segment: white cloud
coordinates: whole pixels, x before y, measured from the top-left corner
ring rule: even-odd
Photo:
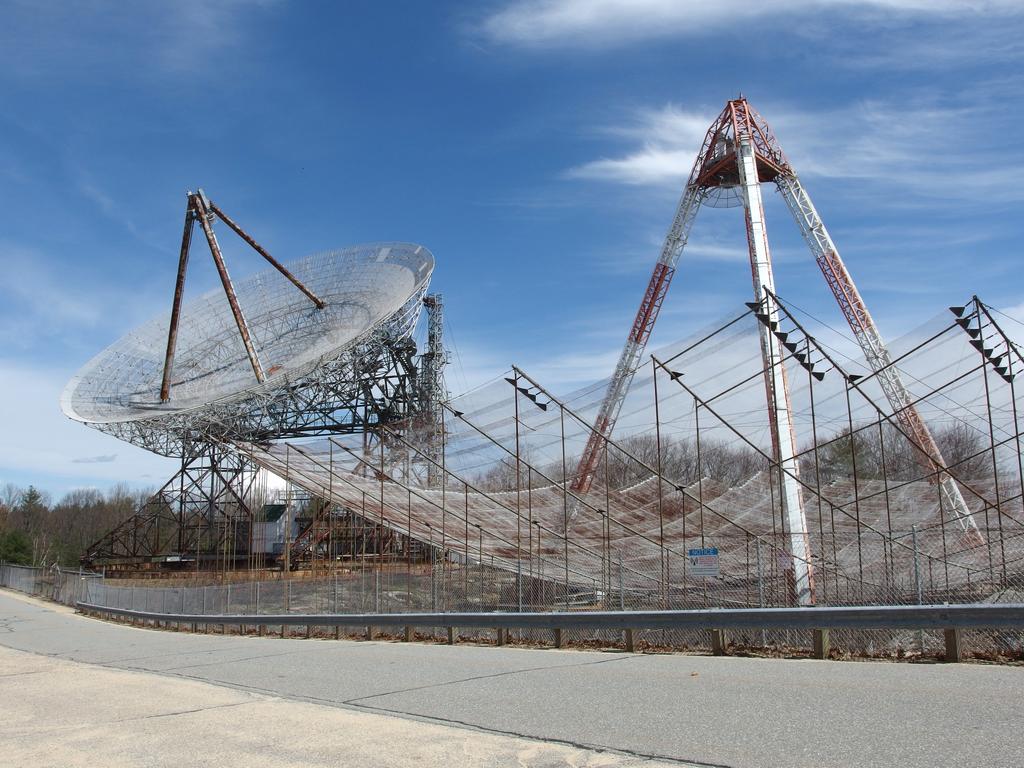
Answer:
[[[21,346],[32,346],[44,337],[74,328],[78,329],[95,327],[102,317],[103,309],[102,302],[91,296],[78,285],[73,288],[44,266],[49,260],[35,250],[0,241],[0,256],[4,264],[5,280],[0,283],[0,339],[6,347]]]
[[[668,104],[659,109],[641,108],[621,123],[605,127],[602,133],[641,145],[618,157],[603,157],[569,169],[565,175],[570,178],[611,181],[639,186],[665,185],[679,188],[686,179],[705,135],[717,112],[710,109],[686,109],[674,104]]]
[[[117,458],[117,454],[105,454],[107,455],[102,455],[83,457],[72,459],[72,463],[82,464],[105,463],[115,462]]]
[[[497,42],[527,47],[604,47],[671,37],[694,37],[765,18],[799,17],[839,14],[875,17],[888,21],[893,17],[959,18],[998,13],[1020,13],[1021,6],[1018,0],[830,0],[761,0],[757,3],[745,0],[591,0],[515,0],[485,19],[481,26],[485,36]]]
[[[0,421],[3,425],[3,438],[0,442],[0,484],[7,481],[23,486],[25,477],[48,477],[74,485],[110,485],[123,481],[136,486],[161,485],[177,468],[178,462],[135,448],[65,417],[58,406],[60,393],[70,374],[66,371],[36,367],[15,362],[0,360]],[[68,489],[64,488],[48,488],[57,493]]]
[[[980,125],[993,130],[1007,118],[996,103],[913,103],[877,101],[862,101],[846,107],[819,112],[767,105],[761,109],[776,133],[793,166],[801,176],[848,180],[886,186],[894,193],[905,190],[931,199],[1019,201],[1024,198],[1024,189],[1015,182],[1024,167],[1024,159],[1018,151],[1000,144],[978,141]],[[622,136],[638,144],[616,157],[602,157],[566,170],[567,177],[642,186],[681,188],[688,176],[705,131],[716,114],[709,109],[688,109],[670,103],[659,110],[641,109],[623,125],[607,129],[609,134]]]
[[[249,24],[257,12],[277,4],[277,0],[222,0],[213,4],[202,0],[179,0],[173,3],[121,3],[110,0],[88,0],[78,3],[42,4],[25,0],[15,0],[5,5],[4,25],[0,29],[0,62],[6,74],[24,77],[74,76],[111,68],[137,75],[177,76],[208,71],[212,67],[227,66],[249,36]]]
[[[665,184],[680,186],[686,179],[696,153],[687,149],[672,149],[649,143],[637,151],[618,158],[602,158],[571,169],[565,174],[570,178],[617,181],[627,184],[645,186]]]
[[[80,264],[67,267],[59,274],[51,265],[55,263],[52,257],[36,249],[9,242],[0,241],[0,261],[4,263],[5,279],[0,284],[0,348],[40,351],[45,344],[49,353],[58,354],[71,350],[76,354],[91,354],[95,352],[95,339],[89,335],[97,332],[112,333],[124,325],[126,321],[152,312],[152,294],[139,290],[127,297],[114,291],[111,284],[99,281]],[[115,314],[109,310],[114,305],[120,309]]]

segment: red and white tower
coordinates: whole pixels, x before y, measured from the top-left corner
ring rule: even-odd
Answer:
[[[797,454],[783,350],[769,326],[779,318],[761,192],[761,182],[775,182],[816,259],[867,360],[876,375],[903,430],[915,444],[920,462],[940,486],[946,512],[968,532],[978,536],[977,526],[928,429],[900,377],[865,304],[813,204],[766,121],[742,98],[731,100],[709,128],[686,185],[641,304],[596,419],[595,425],[572,479],[571,490],[579,496],[587,494],[596,473],[606,440],[610,437],[634,375],[638,367],[700,205],[743,204],[755,299],[769,323],[759,325],[774,456],[782,471],[782,502],[793,566],[794,596],[799,605],[813,605],[813,577],[806,523],[799,486]]]

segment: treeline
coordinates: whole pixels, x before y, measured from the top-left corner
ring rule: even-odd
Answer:
[[[658,443],[654,435],[635,435],[617,441],[618,448],[613,446],[600,458],[595,473],[595,482],[603,486],[607,480],[609,487],[616,489],[626,488],[654,476],[647,467],[657,468],[659,459]],[[728,485],[741,483],[768,466],[768,462],[752,449],[715,440],[701,440],[699,465],[704,469],[705,477],[710,476]],[[663,476],[685,486],[698,480],[698,454],[696,441],[662,438],[660,458]],[[515,460],[508,458],[479,474],[476,481],[477,486],[486,491],[507,491],[516,489]],[[546,486],[562,480],[562,463],[558,460],[535,465],[537,472],[528,472],[524,463],[520,468],[519,488]],[[566,469],[570,477],[577,466],[579,456],[567,456]],[[524,462],[532,463],[528,456],[522,456]]]
[[[0,492],[0,559],[15,564],[42,566],[60,565],[70,567],[77,566],[85,548],[132,515],[151,493],[134,491],[124,486],[116,486],[106,493],[90,489],[73,490],[54,503],[48,494],[33,487],[23,488],[8,483]]]
[[[800,456],[800,473],[805,482],[813,483],[816,473],[822,484],[844,479],[870,479],[909,480],[922,477],[924,473],[916,448],[892,425],[883,425],[881,430],[874,426],[850,430],[845,428],[835,434],[819,438],[816,452],[813,445],[804,446]],[[738,439],[732,443],[702,438],[698,457],[698,447],[694,439],[663,438],[660,447],[660,459],[663,477],[682,485],[693,484],[701,475],[729,486],[739,485],[770,465],[764,457]],[[625,438],[609,449],[607,459],[602,456],[595,473],[595,482],[604,486],[606,474],[610,488],[621,489],[643,481],[654,475],[647,467],[656,468],[659,462],[659,446],[655,436],[645,434]],[[932,428],[932,434],[946,464],[962,480],[975,480],[990,477],[994,470],[986,436],[964,423]],[[519,488],[542,487],[562,479],[562,461],[546,461],[538,466],[525,455],[520,469]],[[516,489],[515,460],[507,458],[477,475],[476,484],[485,491],[507,491]],[[579,456],[568,456],[565,467],[570,475],[575,470]],[[532,463],[537,472],[528,471],[525,463]],[[1016,473],[1016,466],[1005,468]]]
[[[855,472],[858,479],[879,479],[902,480],[919,478],[924,474],[920,453],[895,426],[884,424],[880,430],[877,426],[863,427],[852,432],[847,428],[826,440],[818,439],[817,468],[823,483],[841,479],[853,479]],[[992,457],[987,436],[963,423],[931,428],[931,433],[946,465],[955,476],[963,480],[977,480],[991,477],[993,473]],[[807,451],[801,458],[801,475],[809,480],[815,477],[815,456],[813,451]],[[998,468],[1016,473],[1017,467]]]

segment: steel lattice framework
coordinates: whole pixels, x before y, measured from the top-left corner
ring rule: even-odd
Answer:
[[[824,224],[767,122],[742,97],[729,101],[706,134],[603,401],[589,439],[574,474],[571,488],[580,498],[588,492],[646,346],[700,206],[744,206],[756,307],[767,320],[761,332],[768,407],[772,415],[772,432],[775,460],[790,480],[783,489],[794,563],[805,562],[806,536],[797,532],[806,530],[797,482],[796,456],[781,342],[771,331],[778,326],[778,312],[760,188],[761,183],[774,182],[798,224],[860,346],[902,426],[917,447],[920,461],[938,482],[948,515],[973,536],[979,535],[977,525],[930,432],[893,364],[881,337]],[[808,566],[795,575],[795,590],[800,601],[810,600],[813,576]]]
[[[258,274],[236,285],[239,303],[246,308],[249,330],[262,359],[269,364],[264,382],[255,380],[232,315],[219,292],[213,290],[182,309],[172,399],[161,400],[163,338],[170,318],[161,316],[130,333],[88,363],[67,386],[61,399],[65,415],[163,456],[193,456],[206,445],[238,439],[259,440],[271,435],[297,434],[317,424],[356,430],[379,419],[391,420],[394,396],[400,389],[414,400],[414,383],[399,380],[410,375],[415,346],[409,338],[416,325],[433,267],[433,257],[423,246],[398,243],[380,243],[320,253],[291,263],[290,270],[326,302],[322,310],[271,271]]]
[[[172,311],[134,330],[95,357],[67,384],[60,403],[67,416],[152,452],[181,458],[181,469],[137,514],[88,548],[83,560],[141,564],[152,558],[207,560],[224,545],[227,529],[234,548],[240,525],[250,531],[254,518],[250,504],[256,468],[233,448],[239,441],[267,444],[275,440],[323,435],[362,434],[366,441],[384,425],[411,424],[420,413],[435,414],[444,358],[437,327],[426,366],[427,382],[420,384],[413,333],[424,303],[440,323],[440,300],[424,301],[435,261],[428,250],[416,244],[384,242],[327,251],[282,265],[201,191],[188,193]],[[194,225],[202,228],[225,295],[215,290],[185,304],[184,291]],[[274,268],[233,284],[213,227],[219,219]],[[238,553],[218,552],[226,563]]]

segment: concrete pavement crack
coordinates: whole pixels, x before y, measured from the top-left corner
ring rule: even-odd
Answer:
[[[127,722],[178,716],[220,709],[230,708],[249,705],[254,702],[249,701],[215,705],[174,712],[164,713],[160,713],[132,718],[126,718],[117,722]]]
[[[532,667],[446,681],[362,696],[342,701],[341,703],[354,705],[358,702],[381,697],[442,687],[464,683],[510,676],[532,672],[593,666],[603,664],[641,659],[641,656],[623,656],[615,658],[559,665]]]
[[[625,755],[638,758],[673,763],[694,768],[734,768],[727,764],[702,762],[696,760],[643,752],[622,748],[616,748],[603,745],[549,737],[542,737],[532,734],[485,726],[457,719],[423,715],[413,712],[363,704],[351,704],[357,710],[377,712],[394,716],[410,718],[473,730],[542,742],[562,745],[589,751]]]
[[[220,659],[199,663],[165,668],[160,671],[171,673],[180,670],[192,669],[209,666],[227,665],[260,659],[272,658],[284,656],[294,655],[295,651],[255,655],[246,657],[225,659]],[[126,668],[154,671],[146,667],[139,667],[127,664],[125,662],[145,660],[152,658],[161,658],[158,656],[118,659],[99,663],[103,666],[114,666],[120,664],[126,664]]]
[[[252,685],[185,674],[171,674],[171,676],[291,701],[300,701],[312,704],[371,713],[460,728],[471,731],[520,738],[533,742],[556,744],[584,750],[615,754],[670,763],[697,768],[734,768],[727,764],[711,763],[659,754],[651,754],[633,750],[551,737],[543,737],[528,733],[491,727],[452,718],[445,718],[366,704],[354,703],[370,697],[355,698],[348,702],[307,695],[288,693]],[[524,669],[500,674],[479,676],[419,688],[439,687],[459,682],[491,678],[520,672],[541,671],[548,669],[575,667],[626,660],[619,658],[581,664],[572,664]],[[381,696],[390,694],[376,694]]]

